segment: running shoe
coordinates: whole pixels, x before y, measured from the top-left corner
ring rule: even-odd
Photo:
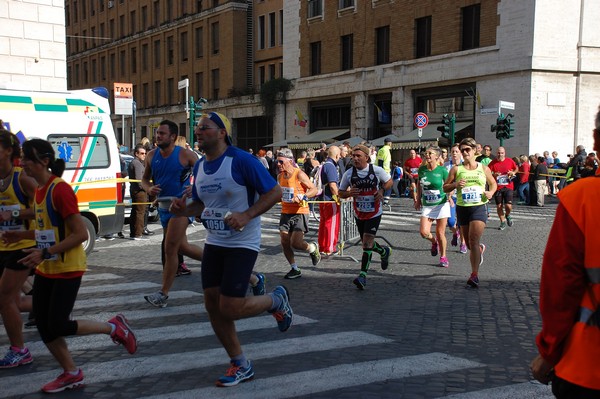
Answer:
[[[291,327],[293,320],[293,312],[292,308],[290,304],[289,295],[288,291],[285,286],[278,286],[274,289],[273,294],[279,296],[282,300],[282,302],[278,309],[272,313],[274,317],[277,321],[278,327],[281,332],[285,332]]]
[[[436,239],[432,244],[431,249],[431,256],[437,256],[439,251],[438,247],[438,243]]]
[[[384,248],[383,246],[384,253],[385,254],[381,255],[381,268],[382,270],[386,270],[388,268],[389,264],[389,260],[392,251],[390,247],[386,246]]]
[[[486,248],[485,244],[481,243],[480,244],[480,261],[479,265],[481,266],[483,262],[483,255],[486,249]]]
[[[366,276],[362,275],[360,275],[352,281],[356,285],[359,290],[364,290],[366,286],[367,282],[366,281]]]
[[[448,257],[443,256],[441,258],[440,256],[440,261],[439,266],[441,267],[448,268],[449,266],[449,262],[447,258]]]
[[[266,295],[265,294],[265,283],[266,279],[264,275],[260,273],[257,273],[256,276],[258,280],[256,286],[252,287],[252,291],[254,296]]]
[[[470,276],[470,277],[467,282],[467,288],[469,287],[474,288],[478,288],[479,284],[479,280],[477,275],[473,273]]]
[[[300,269],[292,269],[283,277],[286,279],[293,279],[301,277],[302,273]]]
[[[507,226],[506,223],[507,222],[502,221],[500,224],[499,228],[497,228],[501,231],[505,230],[506,226]]]
[[[178,267],[176,274],[176,278],[177,276],[186,275],[190,275],[192,272],[183,261]]]
[[[137,342],[136,337],[134,333],[131,329],[125,316],[121,314],[118,314],[107,322],[115,325],[115,329],[111,336],[113,342],[123,345],[130,354],[134,354],[137,349]]]
[[[26,347],[23,352],[17,348],[11,346],[6,354],[3,359],[0,360],[0,369],[12,368],[32,363],[33,359],[28,349]]]
[[[155,306],[156,307],[163,308],[167,306],[167,302],[168,296],[165,295],[160,291],[153,294],[144,296],[144,299],[149,303]]]
[[[84,385],[84,376],[80,368],[77,374],[73,375],[68,372],[64,372],[60,375],[53,381],[47,384],[42,387],[42,391],[48,393],[54,393],[61,392],[67,389],[75,388]]]
[[[461,243],[459,252],[462,254],[466,254],[468,250],[466,244],[462,244]]]
[[[506,219],[506,220],[508,227],[512,227],[513,225],[513,221],[511,216],[507,216]]]
[[[254,378],[254,373],[251,361],[248,361],[248,367],[242,367],[231,362],[229,367],[224,375],[217,380],[216,386],[221,387],[228,387],[236,385],[241,382],[248,381]]]
[[[451,242],[451,246],[456,247],[458,245],[459,237],[460,239],[460,234],[461,233],[458,232],[454,233]]]
[[[321,259],[321,255],[319,251],[319,246],[317,242],[313,242],[312,244],[316,247],[315,251],[311,252],[310,255],[312,262],[313,266],[315,266],[319,263]]]

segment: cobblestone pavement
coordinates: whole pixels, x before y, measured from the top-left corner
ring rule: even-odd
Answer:
[[[429,244],[418,235],[419,217],[408,198],[394,199],[382,219],[378,241],[390,243],[393,249],[389,270],[380,270],[378,254],[374,256],[366,290],[360,291],[351,283],[361,267],[349,257],[360,259],[361,249],[349,242],[344,248],[345,257],[335,256],[325,259],[315,268],[306,254],[296,256],[303,273],[300,279],[283,280],[289,268],[279,247],[277,207],[263,217],[263,246],[255,268],[266,275],[268,288],[282,283],[288,287],[296,317],[292,329],[280,334],[272,317],[267,314],[236,323],[246,354],[254,361],[255,380],[233,388],[216,388],[213,383],[227,368],[228,358],[212,332],[203,306],[199,262],[187,262],[193,274],[177,278],[167,308],[156,309],[144,302],[143,295],[158,290],[161,278],[159,247],[162,236],[159,224],[149,226],[156,234],[146,241],[113,240],[96,242],[73,317],[106,320],[119,312],[126,314],[139,338],[139,351],[132,356],[105,336],[74,337],[68,340],[75,359],[86,375],[86,387],[57,395],[66,398],[214,398],[225,397],[270,398],[296,397],[301,398],[521,398],[552,397],[548,387],[532,382],[527,365],[536,353],[534,338],[541,325],[538,309],[539,281],[541,259],[557,203],[553,197],[545,208],[517,207],[514,213],[514,227],[499,232],[494,209],[482,240],[488,246],[480,272],[481,286],[478,290],[464,288],[470,271],[467,257],[451,246],[449,253],[450,268],[437,268],[438,258],[430,257]],[[0,397],[42,397],[39,387],[61,373],[34,330],[26,330],[26,339],[35,359],[31,365],[0,371]],[[206,234],[201,225],[189,228],[189,241],[202,245]],[[312,219],[308,239],[316,239],[317,223]],[[0,329],[0,348],[9,346],[4,329]]]

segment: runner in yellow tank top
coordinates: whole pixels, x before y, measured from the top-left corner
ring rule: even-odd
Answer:
[[[470,260],[472,272],[467,282],[467,287],[478,288],[479,284],[478,272],[480,266],[483,262],[483,254],[487,246],[480,242],[487,220],[487,212],[485,204],[491,199],[497,187],[496,182],[491,173],[490,168],[475,161],[475,155],[476,141],[471,138],[465,138],[460,143],[459,147],[463,157],[463,165],[453,166],[443,187],[444,191],[448,193],[457,190],[457,205],[456,210],[461,232],[466,241],[470,254]],[[486,181],[489,189],[485,191]]]

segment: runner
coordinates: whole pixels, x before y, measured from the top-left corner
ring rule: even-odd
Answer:
[[[352,282],[362,291],[366,286],[366,278],[369,269],[373,250],[381,256],[381,267],[383,271],[388,268],[391,248],[386,246],[382,247],[374,240],[381,220],[382,210],[382,202],[385,190],[389,189],[393,183],[391,176],[380,167],[369,163],[370,149],[363,145],[356,145],[352,151],[352,155],[354,166],[345,172],[341,180],[339,194],[341,198],[348,198],[353,197],[354,203],[355,220],[361,239],[363,250],[360,275]]]
[[[439,147],[434,145],[430,145],[426,148],[425,157],[425,164],[420,167],[418,171],[419,179],[417,183],[417,198],[414,205],[416,210],[422,209],[422,213],[420,221],[420,233],[423,238],[431,242],[431,255],[436,256],[440,253],[439,266],[449,268],[449,263],[446,255],[447,243],[445,232],[448,218],[451,213],[450,206],[447,195],[443,190],[444,183],[448,176],[448,170],[444,166],[440,166],[441,151]],[[436,236],[431,235],[431,227],[434,220],[436,223]]]
[[[479,284],[478,272],[480,266],[483,262],[483,255],[487,246],[480,242],[487,220],[487,213],[485,205],[492,197],[497,187],[496,182],[488,167],[475,161],[475,155],[476,141],[471,138],[465,138],[460,143],[460,150],[463,156],[463,165],[453,166],[443,187],[446,194],[457,189],[457,215],[462,235],[465,237],[470,254],[470,260],[472,272],[467,282],[467,287],[478,288]],[[485,190],[486,182],[489,186],[489,190]]]
[[[448,220],[448,224],[453,234],[451,244],[454,247],[459,246],[459,252],[463,254],[467,254],[467,248],[464,236],[460,234],[460,229],[456,213],[456,205],[457,199],[456,194],[456,190],[454,190],[448,195],[450,196],[449,200],[451,208],[451,214]],[[459,148],[459,144],[454,144],[450,150],[450,157],[449,161],[445,163],[445,167],[450,171],[453,166],[457,166],[462,164],[462,156]]]
[[[497,158],[491,161],[489,167],[497,182],[497,188],[494,197],[500,222],[499,230],[504,230],[506,226],[513,227],[513,221],[510,215],[512,209],[513,193],[514,189],[513,178],[517,175],[518,167],[511,158],[507,158],[504,146],[497,149]]]
[[[309,209],[306,200],[317,195],[317,189],[306,174],[294,164],[292,151],[288,149],[282,149],[277,154],[278,181],[283,191],[282,202],[282,210],[279,224],[281,244],[285,256],[291,267],[290,271],[285,275],[285,279],[293,279],[301,277],[302,273],[295,260],[294,249],[309,253],[314,267],[320,262],[321,256],[317,242],[307,243],[304,239],[304,235],[308,230]]]
[[[404,166],[405,175],[406,175],[410,182],[410,187],[411,197],[415,200],[417,199],[416,190],[416,186],[418,179],[418,170],[422,163],[422,159],[418,156],[415,150],[410,150],[410,157],[405,161]]]

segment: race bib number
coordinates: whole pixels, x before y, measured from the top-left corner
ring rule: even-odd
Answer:
[[[508,185],[509,183],[509,179],[507,175],[498,175],[496,178],[498,186],[499,185]]]
[[[54,230],[35,230],[35,235],[37,249],[41,249],[48,248],[56,244],[55,234]],[[58,255],[54,253],[48,260],[58,260]]]
[[[441,194],[439,190],[423,190],[424,203],[429,204],[435,204],[441,201]]]
[[[5,221],[0,223],[0,231],[24,231],[25,229],[23,222],[23,220],[17,219],[10,219],[12,220]],[[0,211],[6,211],[11,212],[15,210],[19,210],[21,206],[17,205],[0,205]]]
[[[461,193],[462,199],[465,204],[470,204],[481,203],[482,199],[483,189],[478,186],[471,186],[462,188]]]
[[[369,195],[367,196],[359,196],[355,197],[356,209],[360,212],[374,212],[375,210],[375,199],[373,195]]]
[[[412,175],[418,175],[418,168],[411,168],[410,170]]]
[[[216,235],[220,237],[227,237],[231,236],[233,231],[229,228],[231,227],[225,223],[224,218],[228,211],[228,208],[205,208],[201,216],[202,224],[210,234]]]
[[[282,201],[288,203],[293,203],[294,195],[294,188],[288,187],[282,187],[283,194],[282,195]]]

